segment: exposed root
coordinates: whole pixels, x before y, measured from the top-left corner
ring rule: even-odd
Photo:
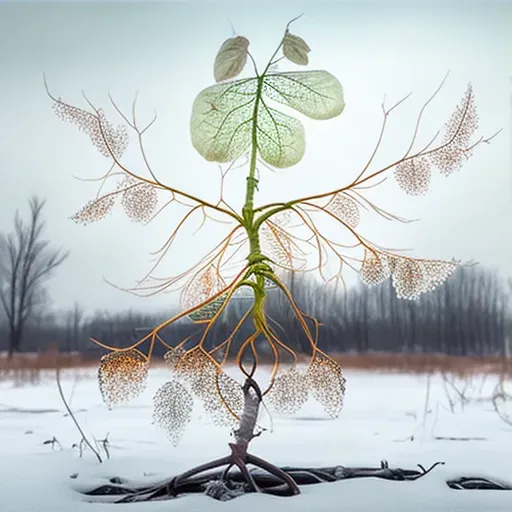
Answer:
[[[350,467],[338,466],[321,468],[291,467],[279,468],[264,460],[235,448],[231,445],[232,451],[231,455],[203,464],[156,486],[139,489],[130,489],[122,485],[103,486],[87,493],[91,496],[123,496],[117,503],[141,502],[174,498],[182,494],[203,493],[217,500],[228,501],[246,493],[257,492],[286,497],[300,494],[299,485],[307,485],[332,482],[356,478],[377,478],[396,481],[415,481],[425,476],[443,462],[437,462],[427,469],[420,464],[417,469],[390,468],[387,461],[381,461],[380,467]],[[462,478],[447,482],[448,486],[454,489],[472,489],[485,488],[508,489],[507,485],[493,486],[487,480],[479,486],[474,482],[475,478],[471,479],[471,485],[465,486],[466,479]],[[249,464],[255,466],[252,470],[247,469]],[[222,471],[211,471],[226,466]],[[231,472],[235,465],[239,469]]]
[[[183,493],[207,491],[209,484],[215,481],[223,483],[227,491],[237,489],[243,491],[233,496],[247,492],[254,492],[271,494],[283,496],[292,496],[300,494],[298,485],[289,473],[265,460],[248,453],[243,445],[230,442],[231,454],[207,463],[200,465],[181,474],[164,483],[152,488],[141,489],[122,498],[116,503],[126,503],[155,500],[167,497],[171,498]],[[267,484],[264,488],[256,482],[262,478],[256,479],[254,473],[248,469],[249,464],[260,470],[267,472],[268,477],[264,479]],[[221,474],[212,474],[211,470],[222,467],[227,466]],[[230,477],[229,472],[235,465],[240,472]],[[220,496],[212,495],[218,499],[224,499],[222,492]],[[208,471],[211,472],[200,477],[197,476]],[[272,486],[268,487],[268,482],[272,482]]]

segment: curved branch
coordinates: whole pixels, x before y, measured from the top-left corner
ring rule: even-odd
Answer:
[[[424,157],[435,153],[441,151],[451,145],[456,139],[465,121],[470,102],[468,100],[464,106],[464,110],[457,128],[449,138],[449,139],[433,149],[428,149],[435,138],[424,148],[413,154],[409,154],[416,139],[422,115],[426,107],[438,93],[447,78],[445,77],[439,87],[423,106],[418,116],[411,144],[403,156],[399,159],[375,172],[363,178],[363,176],[368,164],[358,176],[349,184],[331,191],[312,195],[293,200],[283,203],[272,203],[256,208],[254,212],[265,212],[260,215],[256,222],[259,225],[273,215],[288,209],[292,206],[331,196],[354,189],[381,175],[400,164],[404,163],[419,157]],[[476,146],[483,143],[489,143],[494,137],[498,135],[499,131],[486,138],[481,138],[474,144],[465,149],[465,152],[471,151]],[[370,162],[372,161],[374,155],[371,155]],[[381,136],[377,144],[380,145]]]
[[[229,285],[222,289],[211,297],[161,323],[149,333],[137,342],[127,347],[122,348],[114,347],[104,344],[91,337],[90,340],[97,345],[108,350],[116,352],[124,352],[136,348],[149,339],[157,334],[163,329],[174,323],[174,322],[195,312],[206,306],[222,295],[230,290],[231,288],[236,287],[237,283],[240,278],[248,269],[250,265],[246,265]]]
[[[110,156],[116,165],[127,174],[133,178],[153,186],[170,192],[188,199],[198,204],[234,218],[238,222],[243,224],[243,219],[237,214],[208,202],[190,194],[170,186],[166,185],[155,179],[148,179],[141,176],[124,166],[112,150],[105,133],[102,124],[99,120],[99,111],[86,97],[86,100],[94,111],[95,116],[98,120],[98,126],[104,143]],[[50,91],[45,76],[44,83],[47,94],[55,103],[70,107],[72,106],[53,96]],[[128,126],[135,127],[130,122]],[[154,175],[151,170],[152,177]]]

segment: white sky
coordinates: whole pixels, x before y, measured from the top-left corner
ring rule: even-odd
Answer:
[[[150,268],[150,251],[158,250],[178,218],[178,209],[170,210],[155,223],[145,227],[130,223],[120,208],[104,221],[83,228],[68,218],[97,193],[96,184],[81,182],[72,177],[96,178],[108,169],[108,163],[73,126],[62,123],[54,114],[43,87],[43,72],[54,94],[83,107],[82,89],[97,106],[108,106],[107,92],[127,111],[137,90],[140,121],[149,120],[155,107],[160,118],[148,135],[146,149],[162,181],[210,200],[217,198],[218,168],[200,158],[190,143],[188,126],[191,106],[196,94],[213,83],[213,60],[220,44],[232,34],[230,19],[237,33],[249,38],[256,61],[265,62],[279,41],[287,21],[303,12],[305,16],[292,27],[312,47],[309,69],[327,69],[343,83],[347,106],[342,116],[330,121],[306,121],[307,152],[301,163],[290,169],[262,173],[257,204],[325,191],[343,185],[356,176],[373,149],[380,127],[382,98],[390,105],[412,91],[412,97],[392,115],[383,147],[375,163],[375,169],[392,161],[408,146],[418,110],[450,69],[447,83],[426,114],[418,145],[425,144],[443,125],[472,81],[480,117],[480,134],[487,136],[502,128],[502,133],[489,145],[481,146],[462,170],[448,178],[436,175],[427,198],[410,198],[391,179],[371,195],[378,205],[402,216],[422,219],[415,224],[403,225],[364,215],[359,232],[371,240],[387,247],[414,248],[413,255],[438,258],[472,259],[512,276],[512,252],[509,222],[512,213],[511,140],[512,86],[510,64],[510,2],[458,2],[430,3],[416,2],[237,2],[102,3],[0,4],[0,141],[0,231],[10,230],[16,207],[27,212],[27,200],[34,192],[47,199],[47,235],[57,245],[68,247],[72,254],[50,284],[55,308],[71,307],[76,299],[89,310],[100,308],[115,310],[131,307],[159,310],[177,299],[177,294],[141,299],[116,290],[103,281],[103,276],[121,286],[130,286]],[[169,275],[185,270],[220,234],[215,227],[202,231],[206,244],[189,229],[166,259],[158,275]],[[241,207],[246,169],[239,169],[229,180],[225,198]],[[141,163],[129,156],[128,162],[136,168]]]

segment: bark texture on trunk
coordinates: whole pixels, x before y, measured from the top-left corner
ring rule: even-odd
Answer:
[[[240,422],[238,429],[234,432],[235,436],[236,444],[248,446],[252,439],[256,436],[254,432],[256,427],[260,405],[262,397],[260,388],[254,380],[248,378],[244,385],[244,406]]]
[[[174,497],[183,492],[193,492],[198,486],[197,482],[206,479],[204,483],[199,483],[199,488],[206,492],[215,488],[212,493],[220,499],[225,499],[229,495],[233,495],[231,486],[236,485],[237,479],[229,474],[230,470],[236,467],[243,479],[242,488],[235,489],[235,494],[249,492],[264,492],[270,494],[292,496],[300,494],[299,487],[292,476],[273,464],[251,454],[247,451],[249,443],[256,437],[260,435],[261,431],[256,432],[259,409],[262,401],[262,393],[256,381],[248,377],[243,385],[244,399],[244,405],[238,428],[234,432],[235,442],[229,444],[231,451],[230,455],[203,464],[174,477],[167,482],[153,487],[131,493],[116,502],[121,503],[144,501],[150,501],[165,496]],[[262,471],[270,478],[278,482],[277,487],[263,488],[258,484],[253,472],[249,471],[248,464],[255,466],[257,470]],[[226,468],[215,478],[210,471],[224,466]]]

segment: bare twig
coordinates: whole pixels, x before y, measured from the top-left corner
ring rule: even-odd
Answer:
[[[46,445],[51,444],[52,448],[52,452],[53,451],[56,444],[58,445],[61,450],[62,448],[62,446],[55,436],[53,436],[53,438],[49,440],[44,441],[42,445]]]
[[[62,388],[60,380],[60,369],[57,365],[56,372],[56,380],[59,393],[61,398],[68,413],[72,419],[76,426],[81,436],[82,440],[92,451],[98,459],[99,463],[103,462],[99,454],[93,447],[86,437],[78,422],[75,417],[70,408],[65,398]]]

